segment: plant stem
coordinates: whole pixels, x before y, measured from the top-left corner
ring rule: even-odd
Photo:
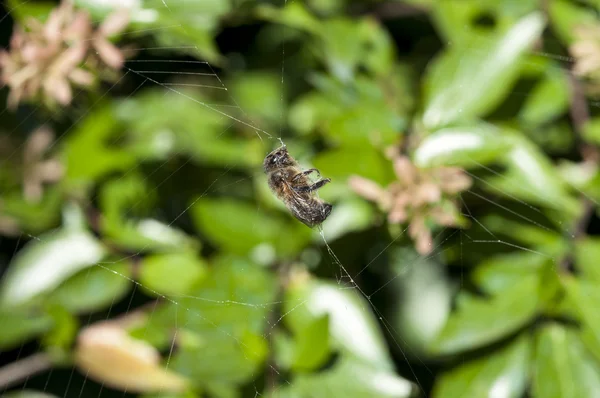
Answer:
[[[37,353],[30,356],[14,362],[0,368],[0,390],[4,391],[8,388],[15,385],[28,378],[51,368],[53,364],[48,354],[44,353]]]

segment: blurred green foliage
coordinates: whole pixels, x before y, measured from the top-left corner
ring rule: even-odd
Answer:
[[[2,112],[0,134],[0,346],[6,363],[40,352],[48,362],[30,381],[6,380],[6,367],[0,369],[0,388],[15,387],[6,397],[87,396],[123,396],[123,390],[148,398],[321,397],[593,397],[600,389],[600,318],[596,315],[600,292],[598,221],[600,117],[594,98],[585,98],[570,70],[569,46],[577,40],[574,30],[583,23],[598,24],[598,1],[366,1],[147,0],[128,3],[131,21],[117,43],[136,49],[117,84],[76,96],[72,106],[50,115],[40,104],[24,104],[14,113]],[[384,211],[353,193],[346,180],[356,174],[386,187],[397,178],[386,150],[398,146],[421,168],[456,166],[466,170],[474,184],[458,198],[466,222],[462,230],[434,226],[435,247],[428,256],[416,253],[404,227],[386,223]],[[314,167],[331,180],[318,194],[335,205],[321,235],[296,221],[268,189],[261,165],[264,157],[281,139],[304,168]],[[43,124],[56,132],[47,154],[61,160],[66,170],[59,183],[46,186],[40,201],[32,201],[22,192],[27,179],[24,149],[32,131]],[[9,17],[0,21],[5,35],[30,16],[45,21],[54,3],[8,0]],[[88,372],[81,364],[88,343],[111,353],[115,367]],[[85,329],[116,327],[125,329],[133,339],[86,341]],[[76,0],[76,6],[89,11],[94,21],[103,20],[119,2]],[[150,368],[144,388],[131,389],[115,380],[143,366]]]

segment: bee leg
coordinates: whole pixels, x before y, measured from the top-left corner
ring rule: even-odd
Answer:
[[[294,187],[293,189],[297,192],[312,192],[322,187],[331,181],[328,177],[327,179],[324,179],[320,180],[313,184],[304,186]]]
[[[317,169],[313,168],[305,171],[303,171],[293,176],[291,180],[292,182],[296,182],[297,180],[303,176],[309,175],[310,174],[314,172],[319,173],[319,172]]]

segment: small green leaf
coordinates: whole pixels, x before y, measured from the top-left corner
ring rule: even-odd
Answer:
[[[512,28],[492,39],[473,34],[469,39],[469,43],[446,52],[433,64],[426,78],[426,95],[423,119],[425,127],[433,129],[461,120],[469,120],[490,112],[505,97],[520,72],[520,60],[523,55],[539,37],[544,27],[544,19],[540,13],[532,13],[517,22]]]
[[[64,308],[57,306],[51,306],[48,311],[48,313],[52,318],[54,325],[52,329],[43,337],[43,345],[51,349],[68,350],[72,344],[77,334],[79,324],[77,318],[71,314]]]
[[[97,311],[110,305],[117,302],[124,297],[131,287],[131,281],[127,278],[131,278],[131,264],[120,262],[115,264],[108,263],[103,265],[99,265],[80,271],[76,274],[68,279],[49,295],[48,300],[56,303],[75,313],[83,313]]]
[[[575,267],[581,274],[583,278],[589,281],[600,283],[600,239],[591,237],[576,241],[575,243]]]
[[[12,305],[24,302],[42,293],[52,290],[74,274],[97,263],[104,257],[106,250],[102,244],[90,233],[84,230],[66,229],[59,229],[42,235],[37,239],[30,242],[19,252],[12,262],[2,284],[0,296],[3,303]]]
[[[189,293],[193,286],[204,278],[207,272],[205,263],[195,255],[191,253],[175,253],[171,254],[161,254],[145,257],[140,266],[139,276],[139,280],[144,288],[153,290],[162,295],[181,295]]]
[[[49,315],[24,309],[0,309],[0,324],[4,325],[0,329],[0,349],[7,350],[16,347],[41,334],[51,329],[53,325],[53,320]]]
[[[530,125],[538,125],[549,122],[558,117],[567,111],[570,103],[570,90],[568,78],[559,66],[551,63],[547,68],[544,78],[535,86],[523,105],[519,113],[519,118],[524,122]]]
[[[294,356],[292,364],[292,370],[305,372],[317,369],[319,366],[323,365],[330,352],[329,339],[329,316],[325,315],[316,319],[310,323],[302,330],[297,333]]]
[[[539,330],[537,335],[536,354],[532,391],[533,397],[554,398],[564,398],[597,397],[600,390],[600,368],[584,347],[576,332],[558,324],[552,324]]]
[[[450,127],[439,130],[425,137],[413,154],[415,162],[418,166],[425,167],[448,165],[454,165],[469,168],[475,168],[494,161],[507,152],[511,146],[511,141],[502,135],[502,131],[492,125],[484,124],[477,124],[458,127]]]
[[[455,313],[451,315],[446,324],[431,346],[431,352],[438,354],[451,354],[484,346],[510,334],[516,331],[530,320],[535,314],[538,308],[539,280],[537,275],[525,277],[513,285],[489,299],[474,299],[462,302]]]
[[[66,177],[67,183],[77,187],[81,186],[85,187],[100,178],[112,172],[129,170],[136,163],[136,157],[126,150],[108,146],[107,142],[117,134],[123,126],[116,120],[114,109],[110,105],[96,106],[91,114],[77,124],[74,130],[70,133],[65,146],[66,166],[67,173]]]
[[[588,141],[597,145],[600,145],[600,118],[596,117],[597,118],[592,118],[585,123],[583,127],[583,131],[582,133],[584,138]]]
[[[527,385],[531,352],[529,338],[522,337],[514,342],[496,351],[460,365],[455,368],[443,373],[436,381],[432,397],[437,398],[455,397],[468,398],[493,397],[512,398],[518,398],[522,396]]]
[[[574,33],[577,27],[583,25],[593,25],[598,23],[596,12],[585,7],[581,6],[574,2],[563,0],[553,0],[548,7],[550,22],[554,32],[565,45],[571,45],[575,40]]]

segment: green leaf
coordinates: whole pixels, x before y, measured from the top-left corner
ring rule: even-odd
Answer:
[[[326,137],[334,144],[348,147],[352,146],[362,148],[369,146],[384,147],[398,141],[401,132],[407,122],[383,102],[373,102],[371,103],[360,103],[356,106],[332,118],[325,132]]]
[[[321,27],[320,23],[307,9],[302,3],[291,2],[282,8],[278,8],[268,5],[260,5],[256,8],[256,12],[259,17],[292,27],[298,29],[313,33],[317,33]]]
[[[575,242],[575,267],[581,274],[582,278],[591,282],[596,282],[600,283],[600,239],[591,237],[585,238]]]
[[[484,216],[480,219],[481,223],[491,232],[499,235],[504,235],[510,239],[542,251],[547,257],[554,256],[558,257],[564,255],[568,248],[563,236],[560,232],[553,230],[533,221],[527,221],[519,222],[497,215]]]
[[[138,279],[145,289],[151,289],[161,295],[183,295],[189,293],[193,286],[199,282],[205,277],[207,272],[205,263],[195,255],[191,253],[174,253],[170,254],[161,254],[149,256],[144,259],[140,267]]]
[[[489,112],[506,96],[520,72],[520,60],[523,55],[539,37],[544,27],[544,20],[540,13],[532,13],[517,22],[512,28],[493,39],[472,35],[468,44],[459,48],[451,49],[441,56],[432,66],[426,78],[426,96],[423,117],[425,128],[434,129],[461,120],[469,120]]]
[[[51,329],[53,325],[53,320],[49,315],[21,308],[14,309],[0,308],[0,321],[3,326],[0,330],[0,348],[4,350],[12,349],[45,332]]]
[[[119,261],[121,262],[114,264],[107,263],[83,270],[68,279],[49,295],[48,300],[54,302],[75,313],[84,313],[98,311],[122,299],[127,293],[131,286],[131,281],[127,278],[131,278],[131,263]]]
[[[382,333],[373,314],[370,310],[369,303],[361,297],[355,289],[342,290],[338,285],[316,280],[306,281],[299,280],[291,285],[286,291],[283,311],[286,315],[283,320],[288,327],[296,334],[302,333],[307,327],[321,317],[328,314],[332,348],[341,350],[379,369],[389,370],[393,368],[390,356],[387,350]]]
[[[299,371],[309,371],[314,370],[324,364],[330,352],[329,335],[329,315],[323,315],[307,325],[303,330],[299,331],[296,337],[294,356],[292,364],[292,370]]]
[[[53,350],[59,349],[65,351],[70,348],[77,334],[79,324],[77,318],[71,314],[64,308],[57,306],[51,306],[48,311],[48,313],[52,318],[54,325],[52,329],[43,337],[43,345]]]
[[[42,293],[53,290],[65,280],[80,271],[97,263],[104,257],[106,250],[102,244],[90,233],[84,230],[70,229],[60,229],[41,235],[38,239],[31,241],[21,250],[17,254],[11,264],[3,281],[0,296],[3,303],[13,305],[25,302]]]
[[[61,207],[64,196],[59,187],[53,186],[46,190],[43,196],[39,202],[31,202],[25,199],[21,192],[11,192],[0,197],[1,206],[0,209],[3,215],[11,216],[16,219],[21,228],[32,234],[38,234],[48,229],[57,225],[60,220],[60,215]]]
[[[282,218],[269,215],[263,212],[255,205],[238,200],[230,199],[217,199],[202,198],[194,203],[191,210],[194,221],[201,231],[214,243],[236,254],[247,254],[258,246],[264,244],[272,245],[283,256],[288,256],[296,254],[306,246],[310,240],[311,230],[299,222],[288,222]]]
[[[108,145],[109,140],[119,133],[122,126],[116,119],[113,109],[110,105],[99,106],[82,121],[76,124],[74,130],[70,133],[64,148],[67,174],[65,178],[68,184],[86,187],[98,179],[112,172],[129,170],[136,164],[136,157],[128,151],[117,147],[112,147]]]
[[[568,193],[566,184],[561,180],[550,159],[533,144],[524,137],[516,134],[513,137],[513,149],[507,153],[504,162],[507,167],[507,171],[501,175],[487,178],[488,183],[483,187],[500,195],[525,200],[531,204],[535,204],[558,210],[567,217],[572,217],[580,212],[580,204]]]
[[[482,289],[486,292],[493,295],[502,294],[503,291],[513,286],[525,277],[538,273],[545,265],[553,264],[550,258],[542,256],[538,253],[534,253],[521,251],[514,252],[490,256],[476,267],[472,275],[473,281]]]
[[[281,123],[286,110],[285,105],[282,99],[285,95],[284,88],[280,76],[274,74],[253,72],[241,74],[227,84],[228,89],[235,98],[241,109],[253,120],[253,124],[261,126],[266,122],[272,125],[277,125]]]
[[[489,124],[475,124],[471,125],[444,128],[426,136],[415,150],[413,156],[416,164],[421,167],[426,167],[452,165],[468,168],[476,168],[483,164],[493,162],[506,153],[511,148],[511,142],[503,136],[501,130]]]
[[[22,24],[29,18],[33,18],[41,21],[45,21],[49,15],[51,11],[55,8],[56,4],[50,1],[37,1],[33,2],[25,0],[8,0],[7,3],[10,9],[10,14]]]
[[[102,231],[110,242],[121,248],[140,251],[145,250],[170,251],[185,249],[191,250],[198,248],[198,243],[183,232],[160,221],[150,218],[132,218],[145,213],[152,203],[153,198],[143,178],[135,173],[109,181],[103,188],[100,195],[100,204],[104,213],[101,222]]]
[[[419,8],[426,6],[430,9],[430,13],[437,29],[447,42],[455,46],[460,46],[468,42],[469,38],[475,35],[484,37],[488,37],[511,28],[518,19],[537,9],[538,5],[534,0],[491,2],[476,2],[457,0],[438,0],[434,2],[435,6],[428,4],[431,0],[413,0]],[[490,25],[478,21],[483,17],[491,21]]]
[[[442,374],[436,381],[432,395],[435,398],[455,397],[468,398],[492,397],[513,398],[518,398],[522,396],[525,390],[529,376],[531,350],[529,338],[522,337],[517,340],[498,350],[460,365]]]
[[[600,319],[598,318],[596,309],[598,301],[600,298],[600,284],[574,278],[562,278],[563,282],[566,289],[569,301],[575,311],[575,313],[581,321],[586,343],[595,354],[600,354]],[[600,360],[600,356],[597,358]]]
[[[538,125],[549,122],[565,113],[568,109],[570,101],[570,90],[568,78],[559,65],[552,63],[547,68],[544,78],[533,88],[519,112],[519,118],[524,122],[530,125]]]
[[[358,175],[375,181],[383,185],[393,180],[393,172],[391,162],[383,157],[384,156],[372,147],[365,147],[361,148],[345,148],[335,149],[319,153],[313,160],[314,166],[319,169],[322,175],[332,179],[332,182],[346,184],[347,178],[352,175]]]
[[[584,124],[582,134],[585,139],[590,142],[599,146],[600,142],[600,118],[596,117],[590,119]]]
[[[181,347],[171,359],[170,366],[179,373],[191,379],[200,387],[216,383],[228,384],[233,383],[237,384],[250,380],[258,375],[261,366],[267,357],[268,349],[267,343],[262,336],[249,333],[244,334],[239,338],[235,338],[224,333],[219,336],[214,336],[199,347]]]
[[[558,324],[552,324],[539,330],[537,335],[536,356],[533,381],[532,396],[542,398],[555,398],[599,397],[600,388],[600,368],[583,346],[579,337],[576,332]]]
[[[574,2],[562,0],[553,0],[548,7],[550,22],[554,32],[565,45],[571,45],[575,40],[574,33],[577,27],[583,25],[592,25],[597,24],[597,15],[592,10],[581,6]]]
[[[451,315],[446,324],[430,348],[434,354],[450,354],[478,348],[491,343],[514,332],[527,323],[535,314],[538,307],[539,279],[536,275],[524,277],[517,283],[488,299],[474,299],[462,302],[455,313]]]
[[[414,396],[417,390],[413,384],[389,371],[376,368],[349,358],[342,358],[334,367],[318,373],[299,374],[295,376],[291,385],[285,385],[268,396],[272,398],[302,398],[335,396],[353,398],[401,398]]]

